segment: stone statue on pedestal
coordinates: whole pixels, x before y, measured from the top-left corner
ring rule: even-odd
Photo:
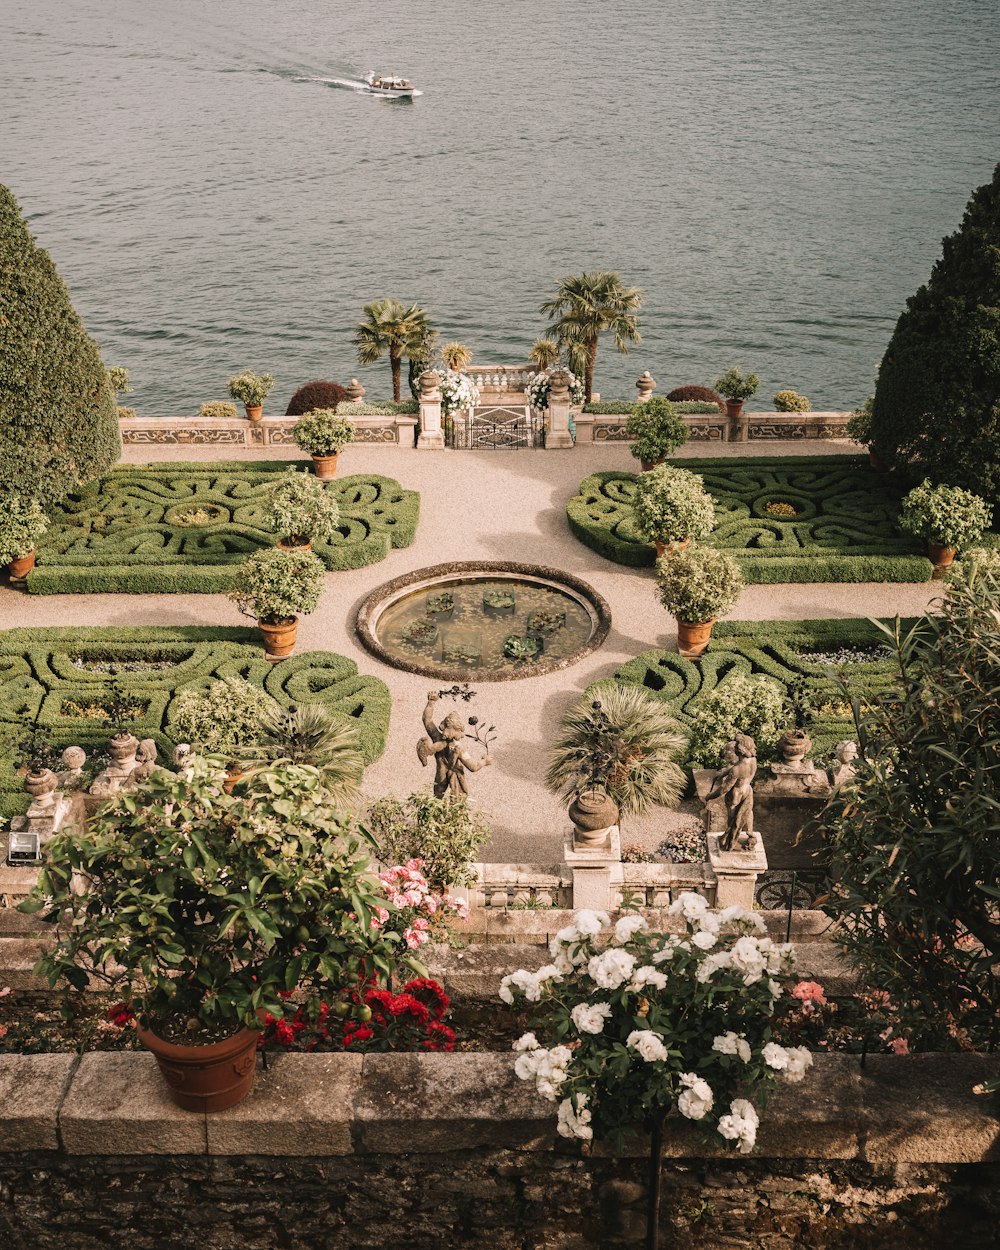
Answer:
[[[757,770],[756,745],[753,739],[747,735],[739,734],[727,744],[723,754],[726,764],[717,774],[707,798],[724,798],[727,812],[726,830],[720,844],[722,850],[729,851],[735,850],[739,845],[751,843],[753,831],[753,791],[752,782]]]

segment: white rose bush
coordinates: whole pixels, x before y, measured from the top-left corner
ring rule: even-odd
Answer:
[[[585,1142],[606,1135],[619,1149],[626,1134],[640,1128],[653,1129],[657,1175],[663,1119],[672,1111],[705,1129],[720,1143],[745,1154],[754,1148],[759,1121],[755,1103],[763,1105],[774,1080],[801,1081],[813,1059],[805,1047],[786,1048],[772,1041],[772,1016],[794,962],[792,947],[772,942],[758,914],[734,906],[714,913],[700,895],[685,892],[668,909],[684,923],[685,933],[666,935],[650,932],[643,917],[629,913],[613,925],[605,912],[581,911],[550,942],[551,963],[536,972],[518,971],[503,979],[499,997],[511,1006],[537,1005],[546,1046],[531,1032],[515,1043],[517,1077],[534,1083],[540,1095],[557,1105],[559,1134]]]
[[[538,372],[531,377],[526,387],[526,396],[529,406],[535,410],[541,412],[548,409],[551,389],[551,379],[550,372]],[[567,369],[570,378],[569,389],[571,404],[579,408],[585,403],[585,388],[584,381]]]
[[[449,370],[443,376],[439,385],[441,396],[441,410],[444,417],[452,416],[455,412],[466,409],[476,404],[480,397],[480,392],[467,374]]]

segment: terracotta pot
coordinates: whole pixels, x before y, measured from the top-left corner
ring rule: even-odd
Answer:
[[[646,472],[665,462],[665,457],[661,457],[655,460],[640,460],[641,471]]]
[[[674,552],[682,551],[689,546],[689,539],[677,540],[670,542],[666,542],[659,539],[655,540],[656,558],[659,559],[669,551]]]
[[[741,399],[737,400],[727,399],[725,401],[727,415],[730,420],[734,420],[740,417],[745,401]]]
[[[182,1046],[166,1041],[151,1030],[137,1026],[138,1039],[154,1056],[175,1103],[184,1109],[201,1112],[219,1111],[235,1104],[247,1096],[252,1088],[255,1072],[258,1031],[245,1028],[221,1041],[204,1045]]]
[[[263,415],[263,404],[259,405],[245,405],[245,410],[247,418],[253,422],[261,422]]]
[[[276,624],[270,624],[263,621],[257,621],[263,636],[264,649],[267,659],[273,662],[277,662],[291,654],[294,649],[297,631],[297,617],[293,617],[288,621]]]
[[[315,473],[319,480],[324,481],[333,480],[336,476],[339,453],[326,456],[313,455],[312,458],[315,468]]]
[[[936,568],[946,568],[952,564],[956,554],[955,549],[944,545],[929,541],[928,544],[928,554],[929,558]]]
[[[619,821],[619,808],[602,788],[577,794],[569,808],[568,813],[573,826],[576,840],[583,843],[602,844],[606,838],[606,831]]]
[[[34,548],[27,553],[10,561],[7,567],[11,580],[23,580],[34,567],[36,554]]]
[[[116,762],[120,763],[134,756],[139,744],[138,739],[130,733],[122,736],[113,737],[108,744],[108,752]]]
[[[686,622],[677,620],[678,647],[679,654],[684,658],[696,658],[702,655],[708,646],[715,618],[706,622]]]
[[[873,448],[869,447],[868,452],[869,464],[872,469],[878,472],[887,472],[888,466],[885,461]]]
[[[227,769],[223,783],[223,789],[226,794],[233,794],[235,787],[242,778],[244,774],[242,767],[230,765]]]
[[[303,542],[298,542],[291,538],[285,537],[278,540],[277,546],[282,550],[291,551],[299,550],[308,551],[312,549],[311,540],[307,539]]]

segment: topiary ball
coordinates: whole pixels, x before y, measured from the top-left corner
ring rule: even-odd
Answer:
[[[725,412],[725,402],[719,394],[710,387],[701,385],[691,384],[675,388],[666,395],[666,399],[672,402],[693,402],[697,401],[717,404],[721,412]]]
[[[348,399],[348,390],[336,382],[324,380],[313,380],[300,387],[292,396],[286,410],[286,416],[301,416],[317,409],[329,409],[335,411],[338,404]]]

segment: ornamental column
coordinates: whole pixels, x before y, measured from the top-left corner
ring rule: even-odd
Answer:
[[[419,432],[417,443],[417,450],[439,450],[445,447],[442,425],[441,394],[440,390],[441,374],[432,368],[423,372],[419,378],[420,387],[419,408]]]
[[[569,391],[570,375],[564,368],[556,368],[550,375],[550,387],[548,412],[549,416],[545,440],[545,449],[571,448],[574,444],[569,425],[571,399]]]

